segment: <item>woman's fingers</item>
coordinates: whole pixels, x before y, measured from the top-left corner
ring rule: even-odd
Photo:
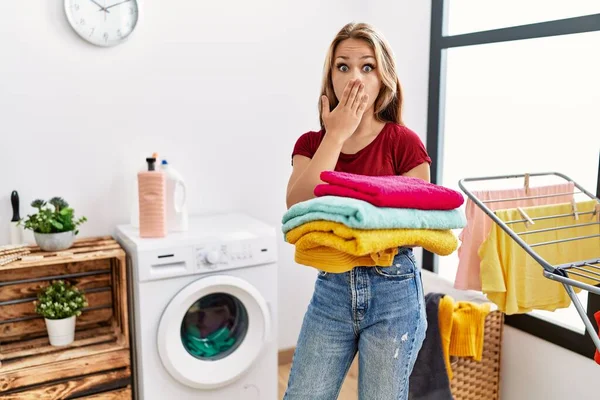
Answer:
[[[346,85],[343,92],[342,97],[339,103],[341,106],[345,106],[347,102],[354,84],[354,80],[350,80]]]
[[[362,84],[359,80],[355,81],[352,87],[352,89],[347,101],[346,106],[350,108],[352,108],[353,105],[357,94],[359,89]]]
[[[362,100],[362,97],[364,93],[364,84],[360,83],[359,88],[351,107],[352,111],[356,112]]]
[[[362,115],[366,109],[369,97],[366,93],[362,96],[362,100],[359,105],[357,109],[357,114],[358,116],[362,116]]]
[[[321,97],[322,117],[324,119],[328,117],[330,112],[330,108],[328,99],[326,95],[324,95]]]

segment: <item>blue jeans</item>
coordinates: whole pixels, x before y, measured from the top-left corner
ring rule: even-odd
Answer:
[[[391,267],[356,267],[351,271],[339,274],[319,272],[313,296],[306,312],[293,359],[292,367],[284,400],[336,400],[343,381],[358,350],[359,356],[359,400],[385,400],[408,399],[409,377],[424,339],[427,326],[421,278],[411,248],[400,248]]]

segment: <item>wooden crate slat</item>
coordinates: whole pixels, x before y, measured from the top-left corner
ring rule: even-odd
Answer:
[[[15,342],[4,345],[0,345],[0,360],[6,360],[38,354],[43,354],[55,351],[62,351],[63,347],[55,347],[50,345],[47,336],[39,338]],[[93,329],[82,330],[75,332],[75,341],[68,347],[78,347],[105,341],[115,340],[119,334],[112,326],[106,326]],[[1,374],[2,369],[0,369]]]
[[[112,298],[113,304],[119,304],[119,299],[117,294],[118,292],[118,284],[119,280],[118,273],[118,266],[115,259],[111,259],[111,269],[112,273],[111,274],[113,278],[113,283]],[[121,307],[114,308],[114,318],[117,323],[120,321],[120,317]]]
[[[116,268],[118,272],[116,275],[115,283],[116,291],[118,295],[115,304],[120,304],[119,314],[120,326],[125,338],[129,343],[129,315],[127,289],[127,263],[125,255],[117,258]]]
[[[33,301],[29,301],[25,303],[12,304],[0,306],[0,316],[2,316],[0,323],[4,320],[16,319],[17,318],[38,316],[35,312]],[[86,297],[88,302],[88,307],[91,308],[103,306],[112,306],[112,296],[110,288],[107,290],[103,289],[98,292],[86,293]],[[83,311],[82,316],[87,312],[88,311]]]
[[[106,388],[120,385],[128,385],[131,380],[131,373],[129,368],[125,368],[119,370],[91,375],[67,381],[49,384],[32,388],[24,392],[19,392],[3,395],[2,400],[51,400],[66,399],[75,397],[84,398],[89,398],[89,396],[84,397],[78,397],[86,393],[101,392]],[[112,393],[128,390],[127,386],[123,388],[103,393],[99,393],[93,396],[97,398],[108,399],[114,398]],[[131,399],[130,387],[128,399]]]
[[[40,262],[41,260],[32,259],[32,257],[36,258],[43,257],[43,262],[52,261],[61,261],[82,253],[88,253],[106,250],[120,250],[121,248],[117,241],[108,235],[104,237],[96,238],[89,238],[77,239],[69,249],[55,252],[49,252],[43,251],[36,245],[31,245],[23,248],[29,252],[23,261],[17,261],[10,264],[13,268],[21,267],[23,265]]]
[[[119,249],[120,247],[118,243],[114,241],[105,241],[101,243],[88,243],[75,245],[68,249],[60,251],[52,252],[48,252],[42,251],[38,249],[30,250],[29,256],[42,256],[45,258],[59,257],[66,256],[71,256],[75,254],[102,250],[106,250]]]
[[[0,324],[0,343],[4,343],[13,341],[33,338],[47,335],[47,331],[44,319],[40,317],[34,319],[4,324]],[[96,327],[111,320],[113,313],[113,308],[102,309],[87,311],[77,318],[76,325],[76,329],[82,329]]]
[[[2,365],[2,373],[7,373],[20,370],[24,370],[44,365],[52,365],[61,361],[72,360],[113,351],[123,349],[122,345],[116,342],[111,342],[107,343],[95,344],[83,347],[70,347],[66,348],[61,351],[57,351],[45,354],[41,354],[35,357],[25,357],[13,360],[4,361]]]
[[[64,351],[64,348],[51,346],[49,342],[37,348],[31,348],[0,355],[0,360],[4,361],[6,366],[6,362],[29,357],[38,357],[45,354],[56,353]],[[67,347],[70,348],[79,348],[104,343],[115,343],[119,342],[119,335],[113,332],[111,332],[106,334],[82,339],[77,339]]]
[[[108,270],[110,267],[110,259],[97,259],[95,260],[87,260],[76,262],[67,262],[62,264],[42,266],[37,265],[26,268],[10,269],[11,268],[0,269],[0,282],[12,282],[20,280],[24,280],[78,273]]]
[[[31,298],[36,298],[41,287],[45,287],[51,284],[51,280],[41,280],[43,281],[21,283],[12,285],[3,286],[0,290],[0,302],[13,300],[17,300]],[[68,278],[68,281],[83,291],[96,288],[109,287],[111,286],[111,277],[110,273],[103,273],[103,274],[83,276]]]
[[[130,359],[129,348],[115,351],[107,351],[102,353],[89,355],[74,359],[53,362],[51,366],[44,364],[22,369],[7,372],[0,375],[0,393],[26,386],[30,386],[52,381],[52,380],[73,378],[79,376],[128,367],[130,364],[129,357]]]
[[[5,269],[10,269],[29,268],[33,266],[37,266],[58,264],[68,262],[84,260],[88,260],[103,259],[109,257],[117,257],[124,254],[124,250],[119,249],[113,250],[104,250],[75,254],[71,256],[49,257],[38,260],[22,261],[17,261],[0,267],[0,270]]]
[[[129,387],[122,389],[120,389],[113,391],[102,393],[90,396],[83,397],[80,399],[91,400],[131,400],[132,396],[131,387]]]
[[[95,245],[74,246],[68,249],[60,251],[55,252],[51,252],[35,251],[31,252],[26,256],[42,256],[49,259],[53,258],[66,257],[77,255],[81,253],[87,253],[95,251],[120,249],[119,244],[114,241],[110,242],[108,241],[101,245]],[[25,257],[26,260],[29,257]]]
[[[102,236],[98,237],[91,237],[79,238],[75,239],[71,248],[64,251],[66,251],[75,248],[85,247],[96,244],[100,245],[112,243],[117,242],[110,236]],[[42,251],[36,244],[32,244],[26,247],[32,252],[43,253],[47,254],[52,255],[56,254],[58,252],[48,252]]]

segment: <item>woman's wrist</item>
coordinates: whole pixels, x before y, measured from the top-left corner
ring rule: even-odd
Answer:
[[[346,140],[340,139],[344,136],[335,131],[331,131],[326,133],[324,139],[323,137],[323,141],[328,141],[331,145],[338,146],[341,148],[345,141]]]

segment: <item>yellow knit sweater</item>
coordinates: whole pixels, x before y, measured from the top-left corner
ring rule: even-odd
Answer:
[[[295,248],[295,261],[300,264],[316,268],[325,272],[338,273],[348,272],[357,266],[378,266],[387,267],[392,265],[394,258],[398,251],[397,247],[389,249],[376,253],[372,253],[362,256],[357,256],[327,247],[317,247],[307,250]]]
[[[450,361],[450,356],[471,357],[477,361],[481,361],[483,349],[485,320],[490,310],[490,303],[479,304],[463,301],[455,302],[451,296],[445,295],[440,301],[439,307],[438,322],[444,355],[444,359],[450,380],[453,376]]]

